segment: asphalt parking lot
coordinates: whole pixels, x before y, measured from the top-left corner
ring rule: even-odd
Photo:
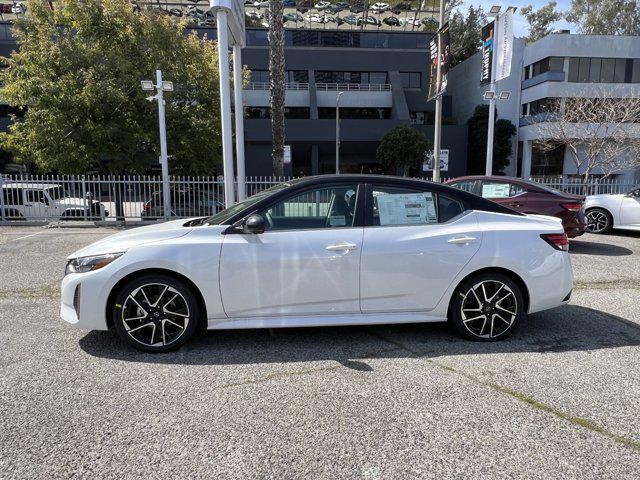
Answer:
[[[491,345],[462,341],[441,324],[395,326],[210,332],[177,352],[159,355],[143,354],[129,349],[110,332],[88,332],[72,329],[58,318],[59,286],[67,254],[115,231],[111,229],[45,229],[41,227],[0,227],[0,478],[304,478],[640,478],[640,234],[587,235],[571,243],[576,285],[572,302],[567,306],[530,316],[511,339]]]

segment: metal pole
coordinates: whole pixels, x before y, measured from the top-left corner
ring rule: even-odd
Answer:
[[[338,174],[340,173],[339,166],[339,157],[340,135],[339,110],[339,104],[340,98],[343,93],[338,91],[336,101],[336,133],[335,148],[336,152],[335,167],[335,173]]]
[[[440,182],[440,161],[441,139],[442,111],[442,94],[438,91],[435,101],[434,138],[433,169],[432,180],[435,182]],[[438,47],[437,70],[436,85],[439,91],[441,89],[442,78],[441,63],[442,43],[440,34],[438,34]],[[445,14],[445,0],[440,0],[439,21],[439,30],[444,26]]]
[[[228,39],[226,34],[227,30],[227,13],[223,10],[218,10],[216,15],[217,19],[218,43],[219,69],[220,98],[221,114],[223,159],[223,166],[225,189],[225,206],[228,208],[234,204],[234,177],[232,143],[231,111],[229,65]]]
[[[243,109],[243,85],[242,68],[241,49],[240,45],[233,45],[234,95],[235,122],[236,144],[237,166],[238,202],[246,199],[246,182],[245,163],[244,140]]]
[[[495,79],[496,57],[496,51],[498,46],[496,42],[496,36],[499,29],[499,21],[500,15],[497,13],[494,23],[494,43],[492,55],[492,66],[491,71],[490,92],[494,92],[489,102],[489,112],[487,138],[486,165],[485,175],[491,176],[493,172],[493,147],[494,135],[495,113],[495,107],[496,103],[495,94]]]
[[[169,219],[171,212],[170,206],[169,177],[167,153],[166,128],[165,119],[165,109],[163,96],[162,77],[162,72],[158,69],[156,72],[156,87],[157,93],[156,97],[158,105],[159,120],[160,140],[161,153],[160,160],[162,170],[163,192],[163,216],[165,220]]]

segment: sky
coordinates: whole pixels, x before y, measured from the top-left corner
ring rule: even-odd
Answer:
[[[519,7],[517,12],[516,10],[514,25],[514,33],[516,37],[526,36],[528,28],[526,21],[519,13],[519,9],[529,4],[533,5],[534,11],[547,4],[549,0],[513,0],[505,2],[498,0],[465,0],[460,8],[464,11],[471,5],[481,5],[484,11],[488,12],[492,5],[498,5],[502,6],[502,12],[509,6]],[[573,32],[577,29],[563,19],[554,25],[554,29],[569,29]],[[557,4],[557,10],[564,11],[569,8],[571,0],[556,0]]]

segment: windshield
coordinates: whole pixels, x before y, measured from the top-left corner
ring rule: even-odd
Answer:
[[[51,187],[47,189],[47,191],[49,195],[52,200],[59,200],[67,196],[65,191],[63,187],[61,186],[54,186],[56,187]]]
[[[221,211],[210,217],[206,218],[203,222],[203,224],[218,225],[223,223],[233,216],[244,209],[248,208],[269,196],[290,186],[290,183],[282,183],[269,188],[258,193],[228,208]]]

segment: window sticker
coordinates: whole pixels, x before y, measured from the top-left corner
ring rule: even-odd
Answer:
[[[482,188],[482,197],[489,198],[505,198],[509,197],[510,184],[506,183],[483,183]]]
[[[436,223],[437,219],[433,194],[429,192],[406,194],[388,194],[376,196],[380,220],[380,225],[394,225],[417,224]]]

